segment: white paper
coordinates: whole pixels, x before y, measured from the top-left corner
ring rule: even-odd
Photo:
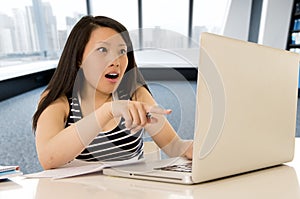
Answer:
[[[45,170],[40,172],[24,175],[25,177],[30,178],[48,178],[59,179],[64,178],[81,175],[91,173],[97,172],[107,167],[111,167],[123,165],[131,164],[143,161],[145,159],[138,159],[138,157],[128,160],[119,161],[105,162],[100,162],[94,163],[86,162],[78,160],[75,160],[69,163],[62,167],[55,169]]]

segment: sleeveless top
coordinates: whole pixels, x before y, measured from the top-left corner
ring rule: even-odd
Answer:
[[[121,119],[120,123],[113,129],[109,131],[105,132],[100,132],[94,139],[76,158],[77,159],[88,161],[116,161],[127,160],[135,158],[139,159],[143,157],[143,138],[142,140],[143,129],[133,134],[128,130],[126,130],[124,119]],[[68,117],[66,121],[65,127],[67,127],[83,118],[80,106],[80,99],[77,95],[73,97],[68,97],[68,100],[70,109]]]

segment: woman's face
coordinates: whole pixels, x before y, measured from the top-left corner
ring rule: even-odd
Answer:
[[[98,93],[99,92],[106,94],[110,94],[116,90],[122,79],[124,75],[128,63],[127,52],[127,48],[126,44],[121,35],[114,30],[110,28],[104,27],[99,27],[93,31],[89,40],[85,48],[83,55],[83,62],[81,66],[85,77],[85,81],[84,84],[89,88],[95,89]]]

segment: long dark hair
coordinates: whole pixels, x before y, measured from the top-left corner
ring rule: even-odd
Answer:
[[[127,77],[122,79],[121,83],[119,86],[118,91],[127,93],[131,96],[134,92],[136,88],[136,85],[143,85],[149,90],[146,85],[144,79],[138,70],[136,66],[132,44],[128,31],[122,24],[110,18],[103,16],[85,16],[79,20],[72,30],[67,40],[55,71],[49,83],[44,92],[46,91],[46,95],[41,100],[33,117],[32,127],[35,132],[38,119],[43,111],[54,101],[63,95],[67,96],[71,95],[73,91],[77,89],[75,81],[77,76],[80,71],[80,65],[82,62],[82,58],[85,47],[88,42],[92,32],[99,27],[108,27],[113,29],[117,32],[120,33],[127,46],[128,65],[125,74],[128,73]]]

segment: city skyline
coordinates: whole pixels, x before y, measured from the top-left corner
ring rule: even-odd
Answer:
[[[7,11],[10,15],[0,12],[0,59],[2,60],[6,58],[35,57],[38,59],[56,59],[59,57],[65,43],[66,39],[74,25],[86,13],[73,12],[69,15],[60,16],[58,21],[56,14],[54,14],[52,2],[58,2],[55,0],[51,0],[51,5],[48,1],[38,0],[28,0],[23,2],[27,3],[26,7],[11,8],[11,12]],[[193,41],[197,46],[200,33],[204,31],[216,32],[220,31],[221,27],[194,26],[193,31],[192,38],[188,38],[187,36],[172,30],[168,30],[158,25],[153,28],[145,28],[142,40],[143,38],[142,44],[139,43],[140,39],[139,40],[140,35],[136,33],[133,34],[132,38],[135,48],[148,47],[163,46],[167,48],[183,48],[190,47],[188,43],[189,41]],[[59,20],[61,25],[62,18],[66,27],[64,28],[58,24]],[[152,30],[151,34],[146,30]],[[137,30],[130,31],[128,32],[133,32]]]
[[[40,0],[32,0],[32,5],[27,6],[20,8],[12,8],[12,15],[2,14],[0,12],[0,56],[11,55],[20,55],[39,54],[45,57],[54,58],[58,56],[59,51],[62,49],[67,37],[68,33],[79,18],[85,14],[79,14],[70,20],[71,16],[65,16],[66,26],[65,30],[58,30],[56,17],[53,13],[51,4],[48,2],[43,2]],[[68,22],[73,22],[73,24],[68,24]]]

